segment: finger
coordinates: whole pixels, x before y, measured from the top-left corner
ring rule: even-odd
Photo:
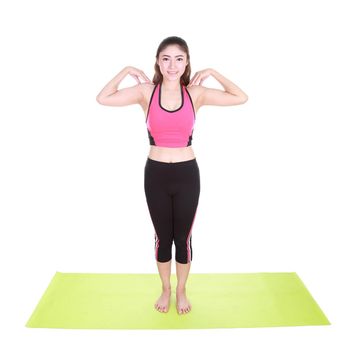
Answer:
[[[197,80],[197,76],[198,78],[197,74],[197,72],[194,77],[193,77],[191,81],[191,85],[195,85]]]
[[[200,74],[197,74],[197,75],[194,81],[194,84],[198,83],[200,80]]]
[[[136,81],[140,84],[141,83],[138,77],[138,76],[135,75],[133,76]]]
[[[134,74],[130,74],[131,77],[137,81],[137,76]]]
[[[195,79],[196,78],[192,78],[189,85],[191,86],[194,85]]]
[[[142,72],[142,75],[144,79],[145,80],[149,82],[150,82],[150,79],[145,75],[146,74]]]
[[[193,83],[195,79],[197,73],[195,73],[193,77],[191,79],[189,85],[193,85]]]
[[[208,77],[202,77],[199,85],[202,85],[203,81]]]

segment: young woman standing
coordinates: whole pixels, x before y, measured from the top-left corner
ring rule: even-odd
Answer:
[[[189,312],[192,306],[186,295],[186,284],[192,259],[192,229],[198,205],[200,192],[200,174],[198,164],[191,145],[196,115],[202,105],[218,105],[222,106],[243,104],[249,98],[239,87],[216,71],[210,68],[196,72],[190,81],[191,70],[189,50],[186,42],[181,38],[173,36],[163,40],[157,49],[155,67],[155,74],[152,81],[139,69],[129,66],[120,71],[101,91],[96,97],[99,104],[114,106],[123,106],[138,103],[144,111],[150,145],[150,151],[145,165],[144,180],[144,187],[148,207],[155,231],[155,256],[162,284],[162,293],[154,305],[159,312],[168,312],[171,293],[170,274],[171,274],[172,244],[175,243],[175,255],[177,280],[176,295],[176,308],[179,315]],[[203,87],[202,83],[210,74],[224,87],[225,91]],[[118,85],[128,73],[139,83],[135,86],[117,90]]]

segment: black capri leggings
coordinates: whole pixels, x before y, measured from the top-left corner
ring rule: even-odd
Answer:
[[[155,231],[155,257],[157,262],[167,262],[171,260],[172,256],[172,244],[175,243],[176,254],[175,258],[177,262],[184,264],[191,262],[192,258],[192,229],[198,205],[200,192],[200,176],[199,169],[196,158],[186,161],[170,163],[158,161],[148,158],[145,167],[144,184],[146,199],[152,221]]]

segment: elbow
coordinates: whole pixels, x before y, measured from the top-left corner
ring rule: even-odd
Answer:
[[[100,96],[98,95],[97,94],[96,101],[100,104],[104,104]]]
[[[238,105],[246,103],[248,100],[248,96],[246,95],[244,96],[239,98],[237,105],[238,103]]]
[[[248,100],[248,95],[245,94],[243,98],[242,99],[242,104],[246,103]]]

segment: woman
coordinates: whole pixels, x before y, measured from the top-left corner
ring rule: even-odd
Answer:
[[[104,87],[97,97],[98,104],[114,106],[123,106],[138,103],[144,110],[150,145],[150,151],[146,162],[144,176],[144,186],[147,203],[155,231],[155,256],[162,284],[162,293],[154,305],[159,312],[168,312],[171,293],[170,277],[171,271],[171,249],[174,241],[176,252],[175,258],[177,279],[176,296],[176,307],[179,315],[191,311],[191,305],[186,295],[186,285],[192,258],[192,242],[191,235],[200,193],[200,174],[196,158],[191,145],[196,113],[202,105],[237,105],[245,103],[249,97],[237,86],[212,68],[197,71],[190,81],[191,70],[189,50],[186,42],[181,38],[173,36],[163,40],[157,49],[155,67],[155,73],[152,83],[143,71],[130,66],[124,68]],[[224,87],[225,91],[203,87],[202,83],[210,74]],[[128,73],[139,83],[135,86],[119,89],[116,88]],[[139,78],[145,81],[142,84]]]

